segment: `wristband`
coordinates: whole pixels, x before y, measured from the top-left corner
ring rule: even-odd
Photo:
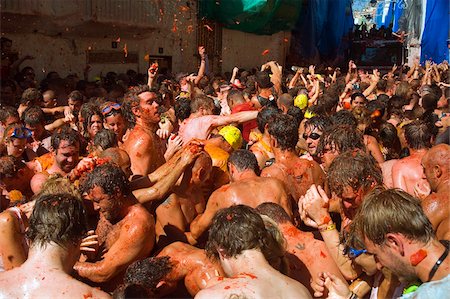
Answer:
[[[358,297],[354,292],[350,292],[350,295],[348,299],[358,299]]]
[[[329,223],[331,224],[327,224],[327,226],[323,228],[320,228],[319,226],[319,231],[322,232],[334,230],[336,229],[336,225],[333,223]]]

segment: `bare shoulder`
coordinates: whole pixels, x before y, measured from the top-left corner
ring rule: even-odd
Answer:
[[[235,279],[234,278],[232,282],[231,279],[227,278],[224,279],[220,278],[221,282],[218,282],[218,278],[214,279],[213,277],[208,283],[208,287],[200,291],[195,297],[196,299],[201,298],[199,299],[222,298],[226,299],[233,298],[255,298],[255,293],[254,291],[250,293],[248,289],[248,285],[244,282],[239,281],[239,279]]]
[[[0,213],[0,226],[3,228],[11,227],[15,227],[15,223],[17,222],[17,219],[10,211],[6,210]]]
[[[264,168],[261,172],[261,177],[272,177],[280,179],[283,179],[285,175],[284,171],[275,163],[268,167]]]
[[[136,204],[129,208],[128,215],[124,218],[122,227],[130,231],[130,233],[134,231],[139,232],[151,230],[154,230],[155,222],[154,217],[149,213],[147,209],[140,204]]]
[[[32,178],[30,182],[30,185],[32,190],[35,194],[39,192],[43,184],[48,178],[48,177],[46,174],[42,173],[36,173]]]

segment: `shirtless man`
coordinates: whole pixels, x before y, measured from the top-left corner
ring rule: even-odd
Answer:
[[[165,201],[156,208],[156,230],[157,240],[161,242],[161,236],[164,236],[165,241],[181,240],[186,241],[184,233],[196,216],[204,212],[207,198],[204,197],[202,188],[208,180],[212,169],[212,164],[211,159],[205,152],[197,158],[192,167],[187,168],[179,185],[172,188],[173,193],[170,194]]]
[[[37,199],[27,232],[31,245],[28,257],[24,264],[19,267],[6,272],[0,273],[0,297],[7,298],[42,297],[51,298],[111,298],[108,294],[80,282],[70,276],[73,265],[80,256],[80,246],[83,235],[87,232],[86,215],[81,199],[75,197],[69,194],[63,194],[45,195]]]
[[[339,211],[341,215],[341,230],[346,231],[362,202],[365,195],[369,193],[375,187],[382,184],[382,175],[377,163],[372,157],[361,150],[357,151],[352,150],[341,154],[333,161],[328,172],[328,184],[334,197],[336,197],[339,205]],[[329,213],[329,198],[321,187],[313,185],[303,197],[299,201],[299,211],[303,221],[310,226],[318,228],[324,241],[331,255],[344,277],[348,280],[352,280],[356,278],[360,269],[356,268],[350,259],[343,254],[344,246],[340,244],[340,236],[332,219]]]
[[[185,144],[195,138],[203,140],[208,138],[212,130],[217,127],[235,123],[243,123],[255,119],[258,113],[257,111],[244,111],[229,115],[217,116],[219,115],[213,115],[214,103],[212,99],[204,95],[198,95],[191,102],[191,115],[180,124],[179,135]]]
[[[83,194],[87,194],[86,198],[93,201],[95,210],[99,212],[100,218],[95,232],[98,236],[99,246],[98,256],[91,261],[77,262],[74,268],[80,276],[97,283],[105,283],[101,286],[106,290],[112,290],[122,281],[124,273],[128,265],[137,260],[147,257],[150,253],[153,247],[155,239],[155,225],[153,217],[136,199],[129,191],[129,182],[120,168],[112,164],[104,164],[95,168],[86,178],[81,189]]]
[[[298,141],[298,124],[291,115],[280,114],[275,117],[273,121],[269,123],[270,142],[275,158],[275,163],[263,170],[260,176],[277,178],[284,182],[293,199],[296,200],[306,193],[309,187],[314,184],[323,186],[325,178],[322,170],[317,162],[300,158],[296,153],[295,148]]]
[[[33,195],[33,193],[30,186],[30,182],[34,175],[34,171],[30,168],[23,162],[20,159],[13,156],[4,156],[0,158],[0,173],[1,183],[0,188],[3,191],[10,192],[14,190],[20,191],[20,192],[25,198],[30,199]]]
[[[142,260],[134,263],[128,267],[124,280],[125,284],[142,285],[153,293],[155,297],[163,297],[169,295],[172,297],[187,297],[179,293],[187,290],[191,296],[195,296],[200,290],[204,289],[209,281],[215,277],[223,277],[225,275],[219,262],[211,260],[207,257],[205,251],[182,242],[175,242],[165,247],[157,256]],[[179,286],[179,281],[184,281],[185,290],[179,290],[184,288]]]
[[[160,118],[158,111],[158,101],[159,94],[156,90],[150,89],[146,86],[139,86],[130,90],[125,97],[123,105],[123,112],[127,119],[129,124],[132,128],[127,139],[123,142],[122,147],[128,154],[131,160],[131,168],[134,175],[140,175],[144,176],[154,171],[165,162],[164,155],[166,148],[164,141],[156,135]]]
[[[421,204],[424,211],[434,228],[436,235],[439,240],[450,240],[450,213],[449,209],[450,185],[450,146],[445,144],[440,144],[433,147],[426,153],[422,159],[422,164],[425,176],[430,185],[432,193],[423,200]]]
[[[418,121],[414,121],[404,127],[404,134],[407,145],[410,151],[410,156],[401,159],[394,163],[392,167],[392,175],[394,187],[402,189],[406,192],[415,197],[415,188],[429,188],[429,184],[424,178],[423,169],[421,163],[423,157],[431,146],[431,135],[430,130],[424,122]]]
[[[273,202],[278,204],[283,207],[288,215],[292,218],[292,213],[290,200],[282,182],[275,178],[264,178],[257,175],[259,171],[255,156],[250,152],[246,150],[236,150],[230,156],[228,162],[229,171],[231,183],[223,186],[215,191],[210,197],[207,203],[205,211],[194,219],[190,226],[190,233],[187,233],[188,240],[194,244],[199,238],[209,227],[215,214],[221,209],[235,205],[243,204],[254,208],[258,205],[264,202]]]
[[[260,169],[266,168],[266,162],[274,157],[270,143],[270,136],[268,132],[268,126],[270,122],[274,119],[275,115],[279,114],[280,112],[277,108],[269,106],[264,108],[258,113],[257,120],[258,129],[260,133],[252,132],[251,136],[255,136],[255,143],[250,147],[250,151],[254,154],[257,159]]]
[[[310,283],[312,279],[318,277],[320,273],[325,272],[331,273],[343,280],[344,280],[337,265],[329,254],[326,244],[322,241],[315,239],[311,232],[304,232],[296,228],[292,223],[291,219],[279,205],[272,203],[264,203],[255,208],[259,214],[267,216],[275,222],[282,233],[286,241],[286,255],[289,261],[289,276],[298,281],[308,288],[311,294],[314,294],[314,290],[311,288]]]
[[[207,287],[199,292],[196,297],[200,299],[209,298],[312,298],[305,287],[298,282],[280,273],[269,264],[266,256],[282,254],[279,250],[281,246],[266,229],[263,220],[254,209],[241,205],[220,210],[214,218],[210,231],[209,239],[206,246],[207,254],[220,262],[227,278],[220,277],[211,279]]]
[[[47,179],[50,174],[59,174],[66,177],[77,165],[79,161],[80,138],[77,132],[70,128],[62,128],[62,129],[53,133],[51,140],[52,149],[54,162],[52,166],[44,172],[38,173],[32,178],[31,183],[32,190],[36,195],[41,189],[43,184]]]

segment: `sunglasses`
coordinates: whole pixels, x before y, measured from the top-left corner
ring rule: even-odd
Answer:
[[[368,252],[366,251],[368,250],[364,249],[359,250],[354,248],[349,247],[346,251],[346,253],[345,253],[350,259],[354,259],[361,255],[361,254],[366,253]]]
[[[27,139],[32,137],[32,131],[27,128],[23,127],[15,127],[13,131],[6,134],[5,135],[9,138]]]
[[[303,134],[303,139],[305,139],[305,140],[309,138],[311,138],[313,140],[317,140],[322,136],[317,133],[311,133],[309,136],[305,134]]]
[[[109,105],[102,109],[102,111],[101,111],[104,116],[108,114],[113,110],[117,110],[116,111],[121,109],[121,104],[117,103],[115,103],[110,105]]]

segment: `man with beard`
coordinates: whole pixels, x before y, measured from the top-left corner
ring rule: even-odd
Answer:
[[[113,164],[106,163],[95,168],[85,179],[81,189],[86,198],[93,202],[94,210],[98,211],[100,218],[95,232],[98,236],[99,248],[97,256],[84,262],[77,262],[74,268],[80,276],[100,284],[104,290],[112,290],[121,283],[126,269],[132,262],[147,257],[152,250],[155,240],[155,222],[153,216],[137,200],[130,191],[128,180],[120,167]]]
[[[79,161],[80,139],[79,134],[71,128],[65,127],[52,134],[51,143],[53,154],[53,165],[45,171],[35,174],[30,182],[33,193],[36,194],[40,191],[43,184],[47,179],[50,174],[59,174],[63,176],[69,175],[69,174],[77,165]]]

